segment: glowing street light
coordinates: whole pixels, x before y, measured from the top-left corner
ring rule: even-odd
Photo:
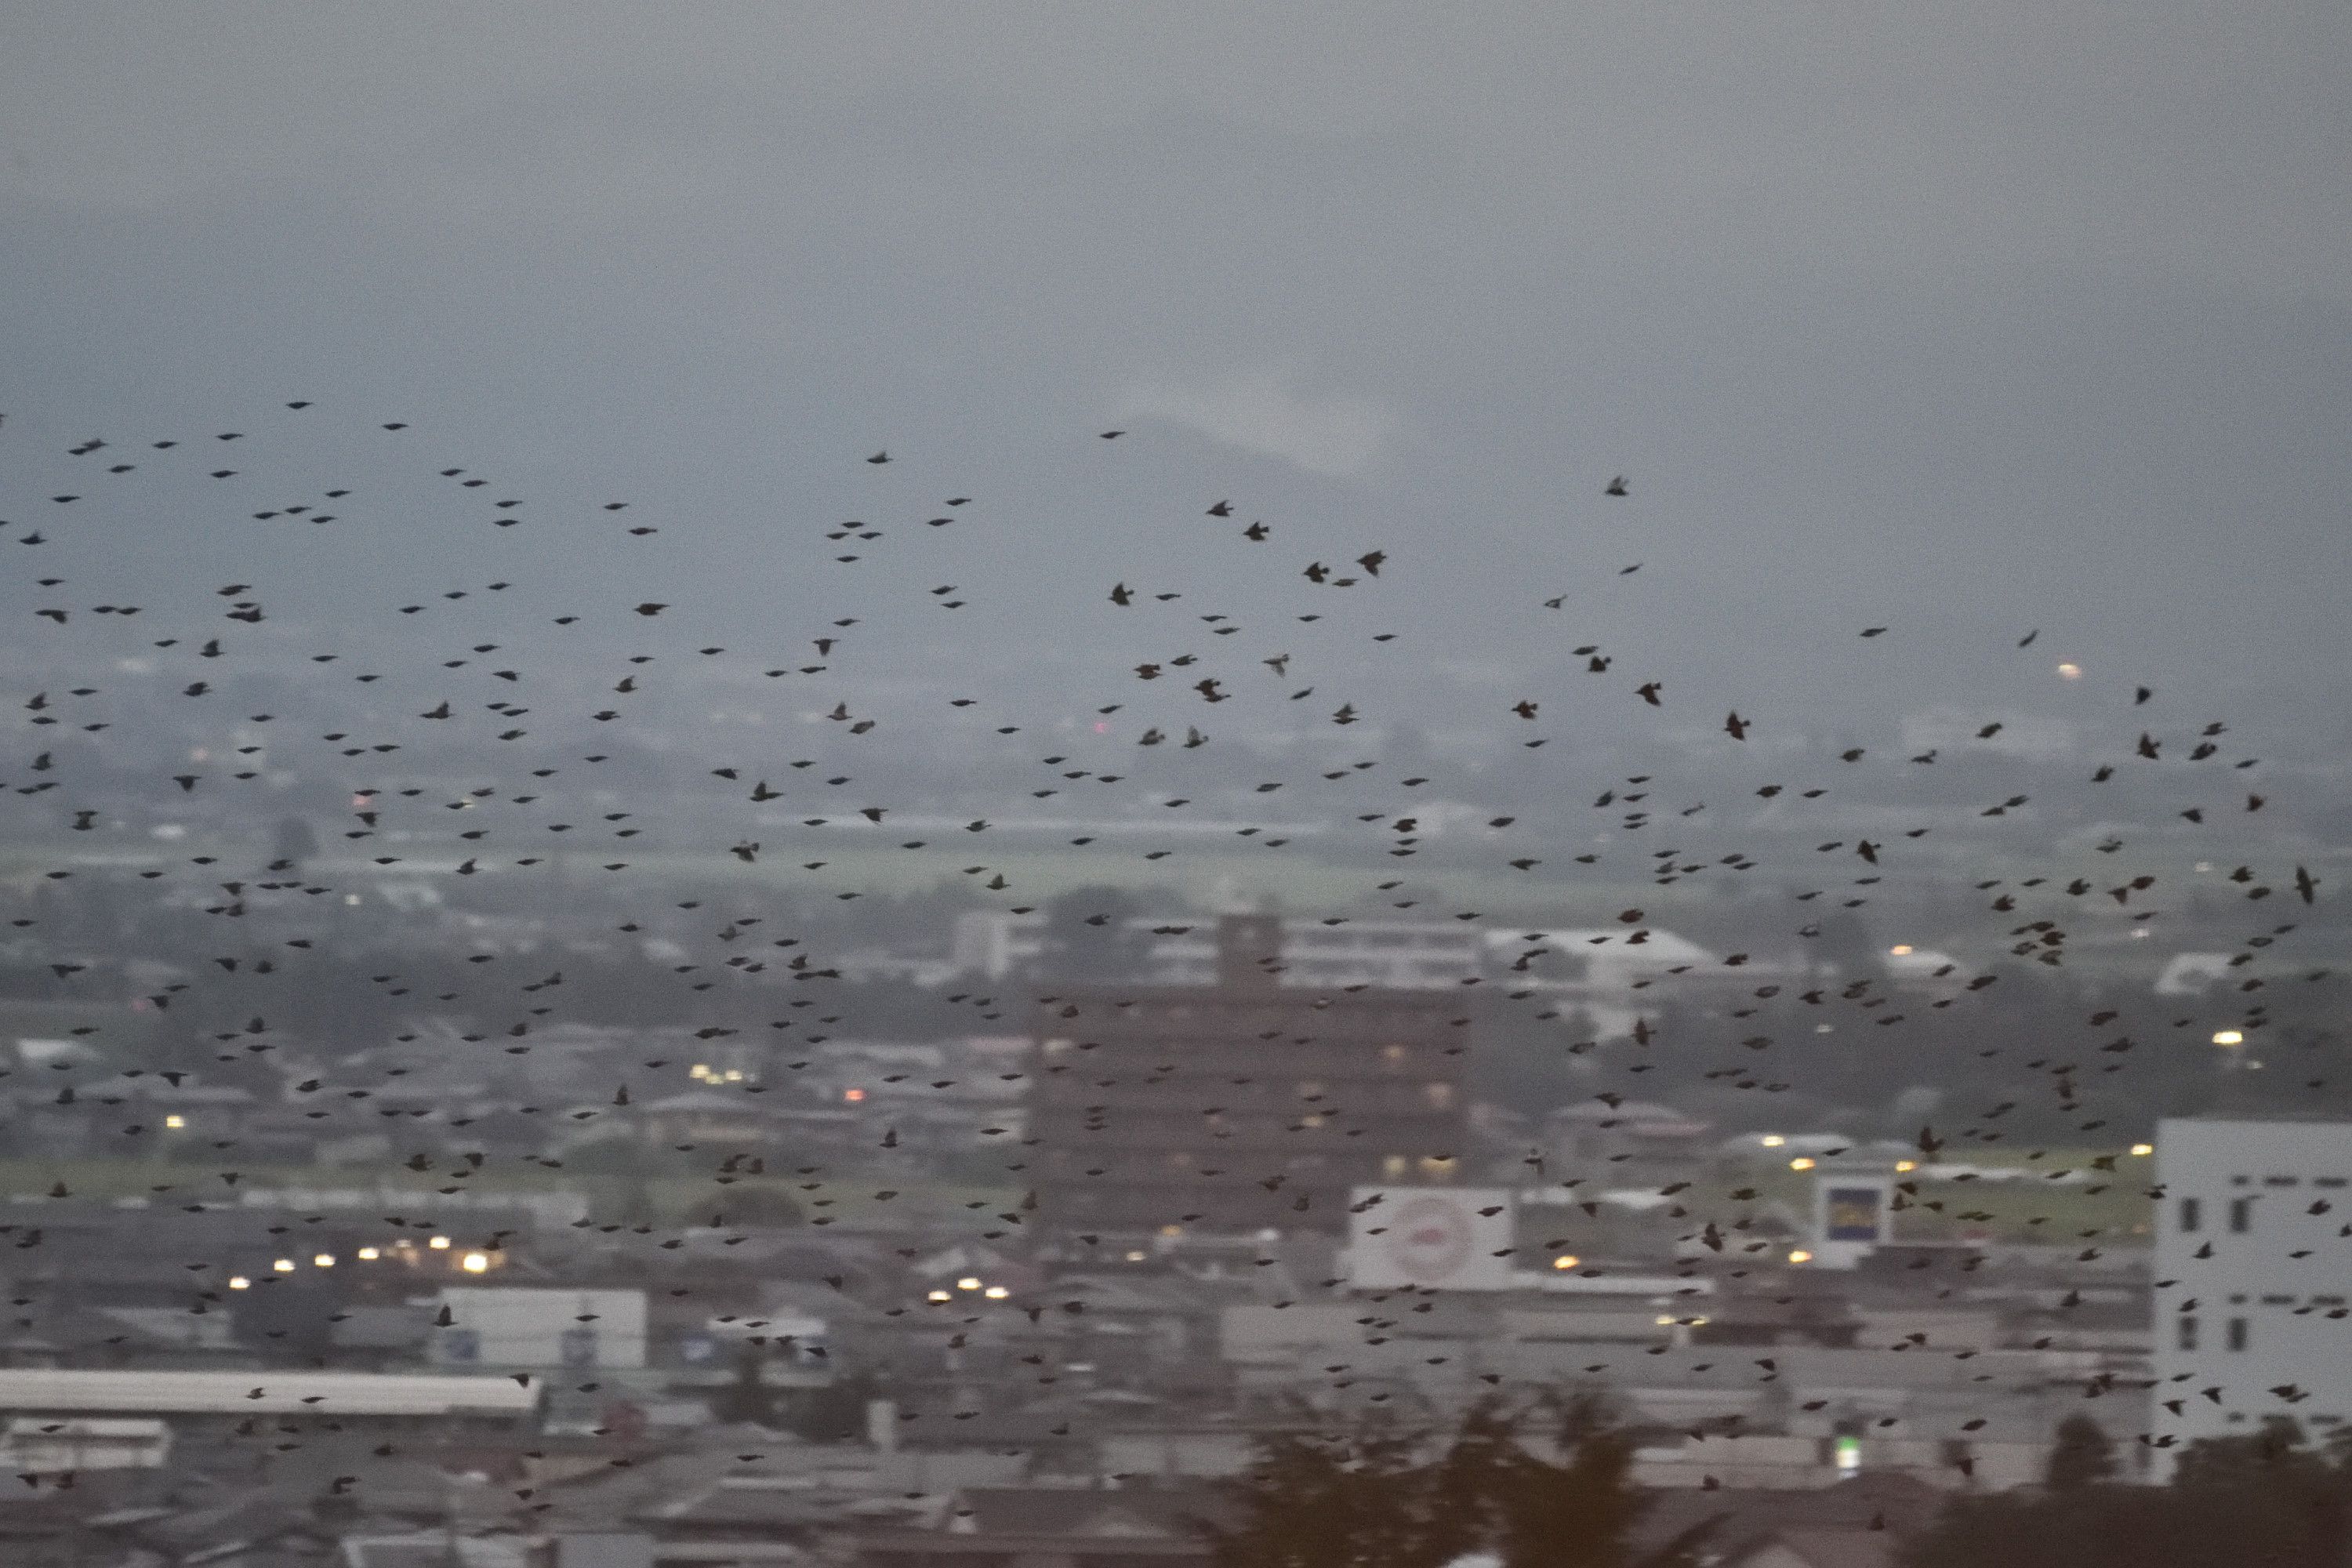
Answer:
[[[2244,1036],[2242,1031],[2233,1028],[2225,1028],[2215,1032],[2210,1038],[2215,1046],[2226,1047],[2237,1047],[2243,1043]]]
[[[231,1277],[227,1282],[227,1288],[232,1290],[244,1290],[250,1288],[251,1280],[246,1276],[239,1275]]]
[[[275,1260],[272,1265],[273,1270],[279,1273],[290,1273],[295,1269],[296,1265],[293,1259],[281,1258]]]
[[[2137,1157],[2145,1157],[2152,1155],[2155,1152],[2153,1143],[2139,1142],[2132,1145],[2129,1151],[2130,1154]]]
[[[992,1300],[1002,1300],[1007,1299],[1010,1293],[1008,1288],[1000,1285],[987,1287],[982,1292],[984,1298]]]
[[[451,1245],[450,1237],[444,1236],[435,1236],[429,1238],[427,1245],[429,1248],[436,1250],[447,1250]]]
[[[1580,1264],[1580,1258],[1576,1255],[1560,1255],[1553,1259],[1552,1268],[1556,1270],[1563,1271],[1574,1269]]]
[[[315,1255],[311,1260],[314,1267],[320,1268],[330,1268],[335,1266],[337,1261],[335,1256],[330,1253],[322,1252]]]
[[[1807,1156],[1800,1156],[1790,1161],[1790,1170],[1800,1172],[1812,1170],[1816,1163],[1815,1160]]]
[[[1809,1249],[1796,1248],[1788,1253],[1788,1262],[1792,1265],[1803,1265],[1811,1261],[1814,1256]]]
[[[382,1256],[379,1247],[368,1246],[357,1249],[356,1256],[362,1261],[372,1261],[379,1259]]]
[[[486,1253],[478,1251],[469,1251],[462,1256],[458,1266],[466,1272],[472,1274],[482,1274],[489,1268],[491,1260]]]

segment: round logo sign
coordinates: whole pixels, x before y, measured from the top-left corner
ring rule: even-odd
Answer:
[[[1390,1258],[1399,1271],[1414,1280],[1439,1281],[1454,1276],[1469,1260],[1473,1245],[1472,1224],[1457,1202],[1424,1195],[1406,1201],[1391,1216],[1386,1242]]]

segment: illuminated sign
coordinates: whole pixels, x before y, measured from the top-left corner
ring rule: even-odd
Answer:
[[[1883,1239],[1883,1218],[1885,1195],[1883,1188],[1874,1186],[1832,1186],[1824,1194],[1823,1239],[1834,1242],[1874,1243]]]

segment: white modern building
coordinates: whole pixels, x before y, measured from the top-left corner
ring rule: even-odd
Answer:
[[[431,1361],[440,1366],[512,1368],[639,1369],[646,1365],[646,1294],[639,1289],[595,1289],[524,1287],[447,1287],[436,1298],[448,1321],[437,1325],[430,1346]]]
[[[1285,918],[1281,922],[1279,981],[1283,985],[1320,988],[1359,985],[1409,989],[1451,989],[1482,974],[1539,992],[1615,996],[1673,974],[1748,981],[1773,971],[1773,966],[1733,964],[1673,931],[1626,928],[1486,931],[1454,921]],[[1046,951],[1046,920],[1041,912],[973,911],[956,917],[950,954],[955,969],[997,980],[1036,960]],[[1145,979],[1158,984],[1208,984],[1217,978],[1216,921],[1211,918],[1171,916],[1131,918],[1124,927],[1141,947]]]
[[[2283,1119],[2240,1121],[2186,1119],[2161,1121],[2157,1134],[2157,1209],[2154,1431],[2165,1459],[2198,1437],[2251,1434],[2269,1416],[2292,1416],[2315,1439],[2324,1439],[2352,1419],[2352,1122]]]
[[[1336,926],[1288,919],[1282,925],[1283,984],[1326,987],[1357,984],[1413,989],[1457,986],[1481,970],[1482,939],[1479,931],[1459,923],[1411,921],[1349,921]],[[1035,961],[1045,952],[1045,917],[1039,912],[972,911],[956,918],[950,955],[957,969],[995,980]],[[1210,918],[1173,916],[1129,920],[1124,929],[1142,945],[1146,978],[1158,984],[1208,984],[1217,978],[1216,921]]]

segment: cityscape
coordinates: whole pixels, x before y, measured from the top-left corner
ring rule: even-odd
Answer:
[[[0,1568],[2087,1568],[2352,1563],[2352,712],[2346,688],[2342,203],[2344,19],[2277,7],[1854,17],[1620,7],[543,6],[118,8],[0,8]]]

